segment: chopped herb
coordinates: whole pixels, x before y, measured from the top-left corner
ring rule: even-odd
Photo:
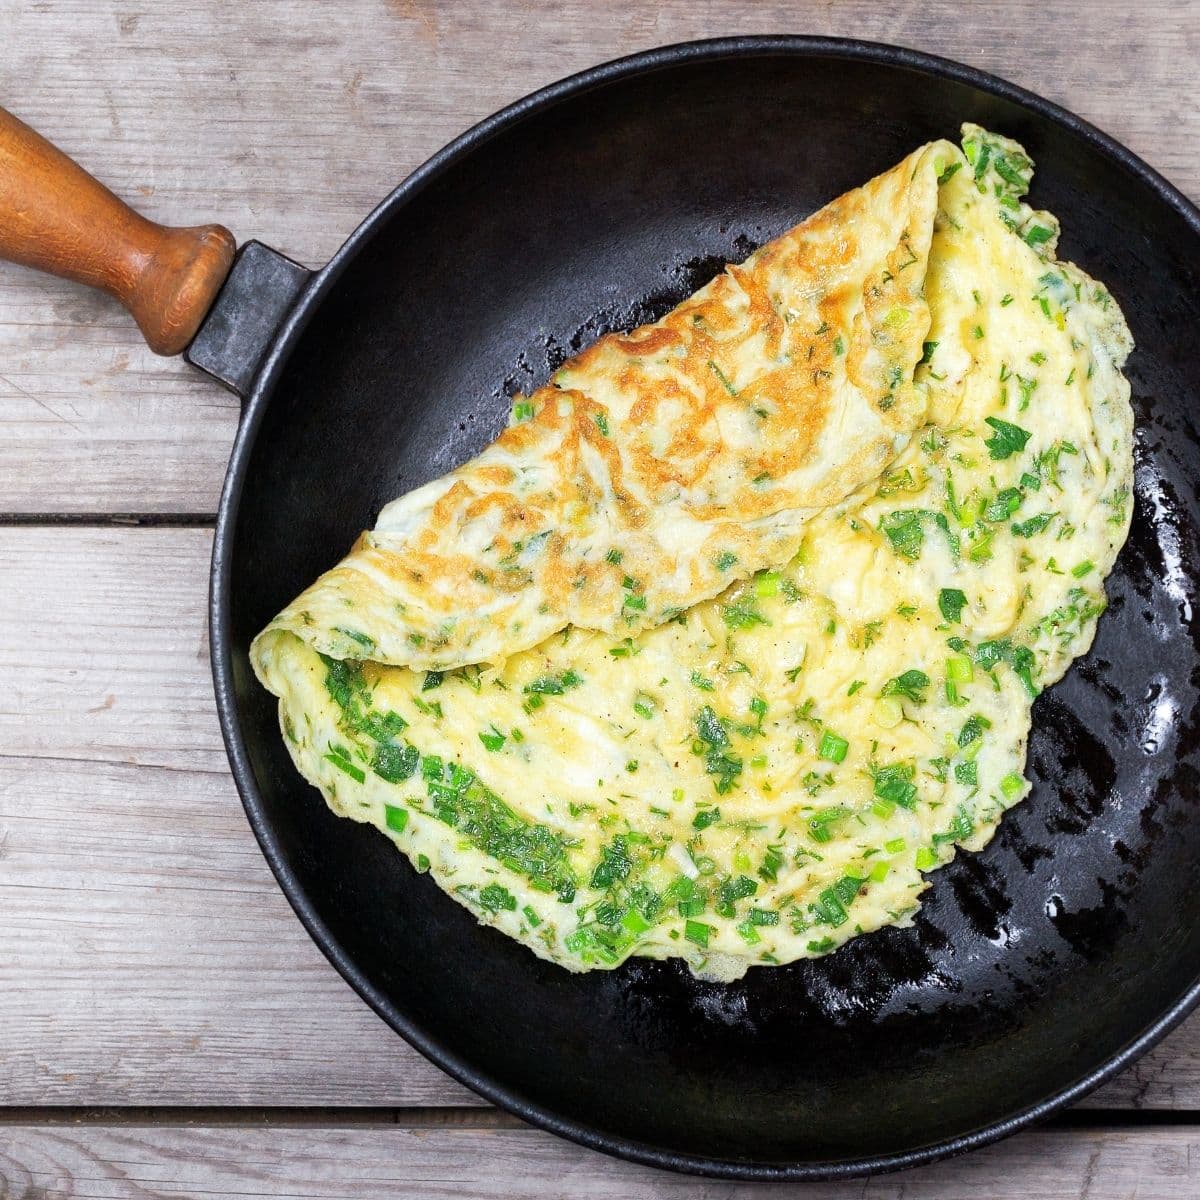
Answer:
[[[710,359],[706,364],[714,374],[731,397],[736,397],[738,393],[728,378],[717,364]]]
[[[722,607],[722,615],[726,625],[733,629],[747,629],[759,624],[766,625],[772,623],[758,610],[753,597],[748,594],[743,594],[733,604]]]
[[[903,696],[918,704],[923,704],[925,700],[924,690],[929,686],[930,682],[929,676],[924,672],[917,669],[911,669],[887,681],[880,694],[885,697],[892,696]]]
[[[480,731],[478,736],[485,749],[491,752],[495,752],[501,749],[507,740],[505,735],[498,730],[494,724],[493,724],[488,731]]]
[[[360,784],[365,781],[365,772],[355,765],[342,753],[331,752],[324,755],[324,759],[337,767]]]
[[[409,818],[409,813],[407,809],[385,804],[385,821],[387,828],[395,832],[403,832],[407,825]]]
[[[894,551],[903,557],[912,560],[919,559],[924,537],[919,510],[907,510],[893,512],[884,517],[881,523],[882,530],[888,537]]]
[[[1071,571],[1071,575],[1076,578],[1082,578],[1094,570],[1094,564],[1090,561],[1085,561],[1076,565]]]
[[[1024,522],[1014,523],[1010,526],[1011,533],[1015,536],[1025,538],[1031,537],[1045,529],[1056,514],[1042,513],[1030,518]]]
[[[1017,511],[1024,497],[1019,489],[1010,487],[1000,491],[995,499],[988,504],[984,511],[983,516],[986,521],[993,523],[1001,523],[1006,521]]]
[[[818,748],[818,758],[835,763],[840,763],[844,761],[848,750],[848,740],[827,729],[823,732]]]
[[[730,741],[725,725],[710,706],[705,705],[694,718],[698,738],[692,745],[693,752],[704,757],[706,772],[713,777],[714,787],[718,794],[726,794],[732,789],[743,769],[742,759],[730,752]]]
[[[544,695],[562,695],[569,689],[583,683],[583,678],[571,668],[557,675],[547,674],[539,677],[523,688],[523,692],[527,694]]]
[[[719,808],[699,809],[693,819],[693,827],[698,830],[704,830],[721,819],[721,813]]]
[[[517,905],[516,898],[502,885],[492,882],[481,890],[478,897],[480,906],[491,912],[512,911],[516,909]]]
[[[985,420],[997,432],[985,441],[990,457],[994,460],[1002,460],[1023,449],[1031,436],[1030,432],[1018,426],[989,415]]]
[[[729,551],[725,551],[717,555],[713,562],[714,567],[721,572],[726,572],[738,562],[737,555]]]
[[[619,565],[623,559],[623,553],[620,549],[612,548],[606,553],[605,558],[608,563],[615,565]]]
[[[828,826],[841,820],[850,814],[850,810],[842,807],[835,807],[819,813],[810,818],[808,823],[812,838],[819,843],[828,842],[833,838]]]
[[[741,875],[734,879],[726,879],[718,886],[714,908],[718,915],[727,918],[734,918],[736,901],[755,895],[758,889],[758,882],[745,875]]]
[[[1027,229],[1023,235],[1023,240],[1029,245],[1034,248],[1050,240],[1053,236],[1053,231],[1046,227],[1038,225],[1033,225]]]
[[[950,622],[960,622],[962,610],[966,604],[967,599],[963,590],[952,588],[942,588],[939,593],[939,608],[944,618]]]
[[[398,783],[406,781],[416,772],[420,756],[416,748],[410,745],[399,745],[393,742],[378,744],[372,759],[371,766],[372,771],[387,782]]]
[[[918,792],[912,781],[915,774],[915,767],[902,763],[878,768],[874,774],[874,795],[880,799],[910,810],[915,808]]]
[[[1006,799],[1011,800],[1022,791],[1025,785],[1025,780],[1019,774],[1013,773],[1009,773],[1001,779],[1000,784],[1001,791]]]
[[[534,405],[527,401],[519,401],[513,405],[511,416],[513,423],[519,423],[529,419],[534,416]]]
[[[710,936],[715,931],[714,927],[704,923],[688,919],[685,924],[684,935],[686,939],[703,948],[707,948]]]
[[[952,655],[946,659],[946,675],[948,680],[956,683],[973,681],[973,667],[971,659],[965,655]]]
[[[778,869],[783,866],[785,860],[779,847],[769,846],[757,873],[759,877],[769,882],[777,882]]]
[[[610,436],[610,429],[606,414],[602,411],[595,414],[595,422],[601,434],[606,437]]]

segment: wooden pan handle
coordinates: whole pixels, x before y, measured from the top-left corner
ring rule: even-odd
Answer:
[[[220,225],[176,229],[159,225],[140,216],[60,151],[4,109],[0,108],[0,257],[92,286],[111,294],[131,312],[152,351],[165,355],[179,354],[193,338],[231,268],[235,247],[233,235]]]

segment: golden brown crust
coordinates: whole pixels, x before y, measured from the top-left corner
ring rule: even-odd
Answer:
[[[276,621],[327,654],[433,669],[493,660],[534,644],[569,623],[621,633],[645,627],[722,590],[733,580],[788,556],[810,508],[838,501],[885,466],[924,417],[925,397],[911,382],[929,320],[922,288],[937,201],[937,175],[959,152],[948,143],[932,143],[864,187],[849,193],[721,275],[655,324],[606,336],[560,368],[549,383],[521,402],[532,415],[509,426],[484,453],[448,476],[391,504],[346,560],[295,601]]]

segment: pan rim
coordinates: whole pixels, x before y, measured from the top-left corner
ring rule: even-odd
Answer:
[[[369,982],[331,932],[285,858],[266,816],[248,753],[235,694],[231,618],[232,554],[243,486],[261,422],[291,352],[327,294],[382,224],[445,171],[485,142],[529,116],[596,87],[688,63],[755,57],[831,58],[903,68],[957,82],[1011,102],[1067,130],[1126,171],[1177,214],[1200,238],[1200,208],[1133,152],[1069,110],[998,77],[949,59],[892,44],[834,37],[788,34],[723,37],[668,45],[622,57],[572,75],[531,93],[465,131],[408,176],[369,214],[323,269],[316,273],[265,358],[245,404],[220,499],[213,545],[209,611],[212,667],[218,714],[232,773],[250,825],[279,886],[312,939],[343,978],[387,1024],[430,1061],[484,1099],[534,1125],[586,1147],[647,1166],[710,1177],[752,1181],[833,1181],[929,1164],[998,1141],[1069,1106],[1129,1066],[1200,1005],[1200,976],[1139,1034],[1088,1073],[1025,1108],[944,1140],[883,1155],[832,1160],[776,1162],[709,1157],[670,1150],[559,1115],[477,1068],[418,1025]]]

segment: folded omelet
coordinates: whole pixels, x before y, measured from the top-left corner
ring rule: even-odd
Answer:
[[[775,474],[806,502],[760,514],[739,474],[745,455],[768,453],[744,422],[712,451],[734,518],[697,507],[697,493],[680,482],[676,518],[705,526],[699,542],[680,542],[661,588],[638,557],[641,583],[618,580],[620,595],[647,598],[630,623],[606,610],[599,570],[574,594],[588,620],[563,622],[533,559],[504,621],[549,606],[552,634],[531,647],[483,620],[470,641],[489,653],[451,670],[382,665],[356,636],[340,642],[326,629],[340,589],[355,589],[356,555],[255,640],[254,669],[280,701],[281,725],[295,763],[338,814],[373,824],[480,919],[571,970],[614,967],[629,956],[680,957],[705,978],[733,979],[750,967],[828,953],[854,935],[911,920],[932,869],[989,841],[1005,811],[1029,792],[1023,774],[1032,700],[1089,647],[1105,601],[1103,582],[1127,534],[1131,512],[1133,422],[1122,364],[1133,345],[1119,308],[1103,286],[1055,256],[1057,221],[1023,203],[1033,165],[1017,144],[966,125],[962,152],[937,142],[855,195],[854,212],[888,187],[895,203],[917,204],[913,189],[933,188],[931,231],[902,222],[922,277],[872,325],[870,296],[822,363],[846,359],[825,401],[855,415],[844,432],[827,416],[810,447],[839,465],[822,475],[798,431]],[[764,324],[736,358],[712,358],[737,394],[798,421],[790,395],[818,396],[800,346],[823,347],[831,315],[819,302],[790,321]],[[621,463],[636,462],[638,442],[614,397],[657,365],[629,350],[717,302],[712,296],[648,329],[603,343],[537,397],[535,408],[602,396]],[[815,279],[854,277],[883,290],[895,283],[842,259],[836,224],[820,225],[833,206],[753,259],[777,252]],[[630,557],[665,553],[666,526],[616,525],[603,497],[604,536],[585,520],[584,549],[563,529],[556,560],[580,571],[597,547],[619,573]],[[475,562],[491,562],[452,502],[442,528],[423,499],[407,509],[429,537]],[[344,611],[338,625],[379,645],[399,646],[414,629],[377,595],[369,634]],[[562,414],[532,434],[521,420],[500,441],[508,455],[564,428]],[[443,501],[478,470],[492,450],[432,491]],[[675,450],[658,444],[655,471],[665,478]],[[626,364],[603,386],[605,358]],[[717,290],[750,287],[733,271]],[[878,387],[908,355],[902,378]],[[777,274],[764,306],[787,285]],[[722,421],[736,408],[715,400]]]
[[[626,634],[651,627],[762,568],[791,558],[805,523],[819,507],[839,501],[887,466],[925,419],[925,395],[912,379],[930,324],[924,293],[940,175],[962,159],[954,145],[941,141],[923,147],[886,174],[835,201],[712,282],[655,324],[604,338],[558,370],[546,386],[514,403],[512,422],[496,442],[464,466],[389,504],[344,560],[295,600],[274,622],[325,654],[431,670],[501,660],[568,626]]]

